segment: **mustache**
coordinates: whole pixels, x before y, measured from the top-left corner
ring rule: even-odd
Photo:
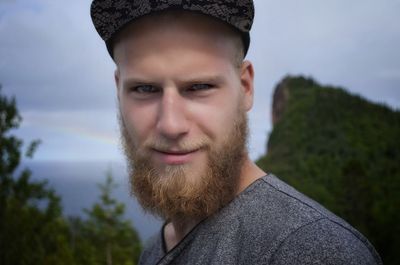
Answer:
[[[196,139],[196,141],[192,141],[184,140],[178,141],[160,138],[158,139],[151,139],[144,143],[143,147],[148,150],[152,149],[163,152],[171,152],[171,151],[184,153],[202,149],[202,150],[206,150],[210,148],[210,144],[208,139]]]

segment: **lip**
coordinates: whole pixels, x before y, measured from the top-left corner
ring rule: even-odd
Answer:
[[[179,165],[188,163],[193,160],[193,156],[199,151],[197,150],[188,151],[172,150],[164,151],[154,149],[154,151],[155,159],[162,163],[162,164],[175,165]]]

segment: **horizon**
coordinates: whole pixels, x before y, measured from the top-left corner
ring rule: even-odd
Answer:
[[[23,122],[15,134],[27,142],[38,138],[44,141],[33,159],[39,161],[125,161],[119,146],[119,132],[113,75],[114,65],[108,54],[105,46],[92,25],[89,14],[90,0],[71,0],[67,9],[62,0],[11,0],[0,2],[0,34],[5,37],[0,39],[0,82],[6,95],[15,95]],[[301,75],[312,78],[323,86],[327,84],[343,88],[372,102],[384,104],[395,110],[400,109],[400,53],[396,52],[400,44],[400,19],[396,11],[400,9],[400,0],[389,0],[384,3],[368,0],[361,4],[340,0],[322,2],[315,0],[294,3],[288,0],[278,2],[255,0],[255,19],[251,35],[252,40],[247,58],[255,64],[255,101],[253,109],[249,114],[250,137],[249,142],[250,157],[254,160],[265,153],[268,136],[271,131],[271,105],[273,89],[285,75]]]

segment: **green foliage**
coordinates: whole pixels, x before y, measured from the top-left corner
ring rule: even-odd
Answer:
[[[141,250],[141,244],[138,236],[130,221],[124,219],[125,209],[125,205],[117,201],[112,195],[112,191],[116,186],[112,177],[111,172],[109,172],[104,183],[98,185],[101,192],[99,201],[93,205],[91,209],[85,209],[88,218],[85,222],[75,218],[70,220],[75,246],[75,257],[78,264],[105,264],[110,265],[114,264],[127,265],[132,265],[137,264]]]
[[[2,95],[0,86],[0,264],[69,264],[73,254],[69,251],[67,237],[67,224],[63,220],[61,216],[60,198],[52,190],[48,188],[46,182],[34,182],[30,180],[31,171],[26,168],[17,173],[21,160],[22,140],[10,134],[11,130],[18,128],[22,119],[18,112],[14,98],[10,99]],[[35,141],[28,147],[27,156],[31,158],[39,142]]]
[[[96,203],[90,210],[86,210],[89,219],[84,221],[73,216],[67,221],[62,215],[60,199],[52,189],[48,188],[46,181],[35,182],[30,179],[31,171],[27,168],[19,169],[22,156],[22,140],[12,135],[12,130],[18,128],[22,120],[16,107],[15,98],[10,99],[2,95],[0,85],[0,265],[96,265],[100,264],[115,265],[136,265],[142,248],[136,232],[129,221],[123,219],[125,209],[123,204],[116,200],[110,195],[115,185],[109,172],[105,183],[99,185],[101,192],[100,202]],[[32,158],[34,153],[41,141],[36,140],[29,145],[25,153],[26,158]]]
[[[290,93],[281,119],[275,124],[267,146],[268,154],[256,162],[265,170],[275,174],[299,190],[318,201],[353,225],[369,238],[377,249],[386,264],[400,264],[400,260],[396,252],[400,247],[400,213],[398,209],[400,202],[400,113],[385,106],[370,103],[358,96],[350,95],[342,89],[328,86],[322,87],[311,79],[300,77],[287,77],[281,82]]]

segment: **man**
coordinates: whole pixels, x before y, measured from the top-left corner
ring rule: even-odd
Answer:
[[[266,174],[250,160],[246,150],[247,128],[247,113],[253,105],[253,82],[254,72],[252,64],[244,59],[249,45],[249,32],[253,21],[254,9],[252,0],[227,1],[131,0],[94,0],[91,9],[92,19],[97,30],[106,43],[109,52],[116,64],[115,78],[119,105],[122,140],[130,168],[130,176],[133,192],[144,209],[164,218],[165,223],[160,232],[149,242],[141,256],[140,264],[381,264],[379,256],[365,238],[345,222],[270,174]]]

